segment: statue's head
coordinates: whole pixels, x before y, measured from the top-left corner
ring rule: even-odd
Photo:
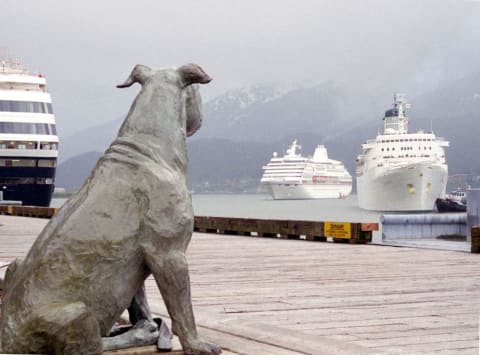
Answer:
[[[165,84],[171,84],[177,86],[181,91],[182,102],[181,113],[181,117],[186,121],[186,135],[191,136],[201,127],[202,121],[202,104],[198,86],[197,84],[208,84],[212,79],[200,66],[190,63],[177,68],[173,68],[154,70],[144,65],[136,65],[127,79],[123,84],[117,85],[118,88],[124,88],[129,87],[135,83],[143,85],[149,81],[154,79],[160,83]]]

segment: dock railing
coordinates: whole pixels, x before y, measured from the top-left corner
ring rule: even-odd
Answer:
[[[270,238],[298,239],[310,241],[327,241],[327,237],[331,237],[334,242],[346,242],[354,244],[363,244],[372,241],[372,232],[378,230],[378,223],[325,222],[298,220],[265,219],[200,216],[195,216],[195,223],[194,230],[198,232],[209,233],[263,237]]]

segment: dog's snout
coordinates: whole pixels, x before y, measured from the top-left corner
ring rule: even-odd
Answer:
[[[212,81],[213,80],[208,74],[204,73],[205,75],[201,80],[199,83],[204,84],[206,84]]]

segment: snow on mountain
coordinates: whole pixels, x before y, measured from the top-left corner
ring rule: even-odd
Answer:
[[[343,111],[345,96],[343,91],[329,84],[323,84],[311,87],[306,87],[299,85],[282,85],[271,84],[251,86],[232,90],[204,104],[204,119],[202,128],[194,139],[211,138],[221,138],[242,141],[248,140],[262,142],[275,140],[287,134],[291,134],[311,132],[324,136],[338,130],[345,122],[341,122],[348,115],[342,115]]]
[[[269,84],[267,85],[257,85],[244,87],[231,90],[207,102],[204,106],[205,111],[210,112],[216,112],[225,111],[226,108],[234,108],[242,110],[245,110],[253,106],[271,101],[283,96],[288,93],[299,88],[299,85],[291,85]]]

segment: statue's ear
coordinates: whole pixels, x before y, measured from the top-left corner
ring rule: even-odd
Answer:
[[[152,70],[152,69],[144,65],[138,64],[137,64],[132,71],[130,75],[127,79],[123,84],[117,85],[117,88],[124,88],[129,87],[133,84],[137,82],[143,85],[144,83],[148,78]]]
[[[209,83],[213,79],[207,74],[206,74],[202,68],[195,64],[192,63],[181,66],[178,70],[179,74],[181,75],[182,79],[186,86],[196,83],[205,84]]]

